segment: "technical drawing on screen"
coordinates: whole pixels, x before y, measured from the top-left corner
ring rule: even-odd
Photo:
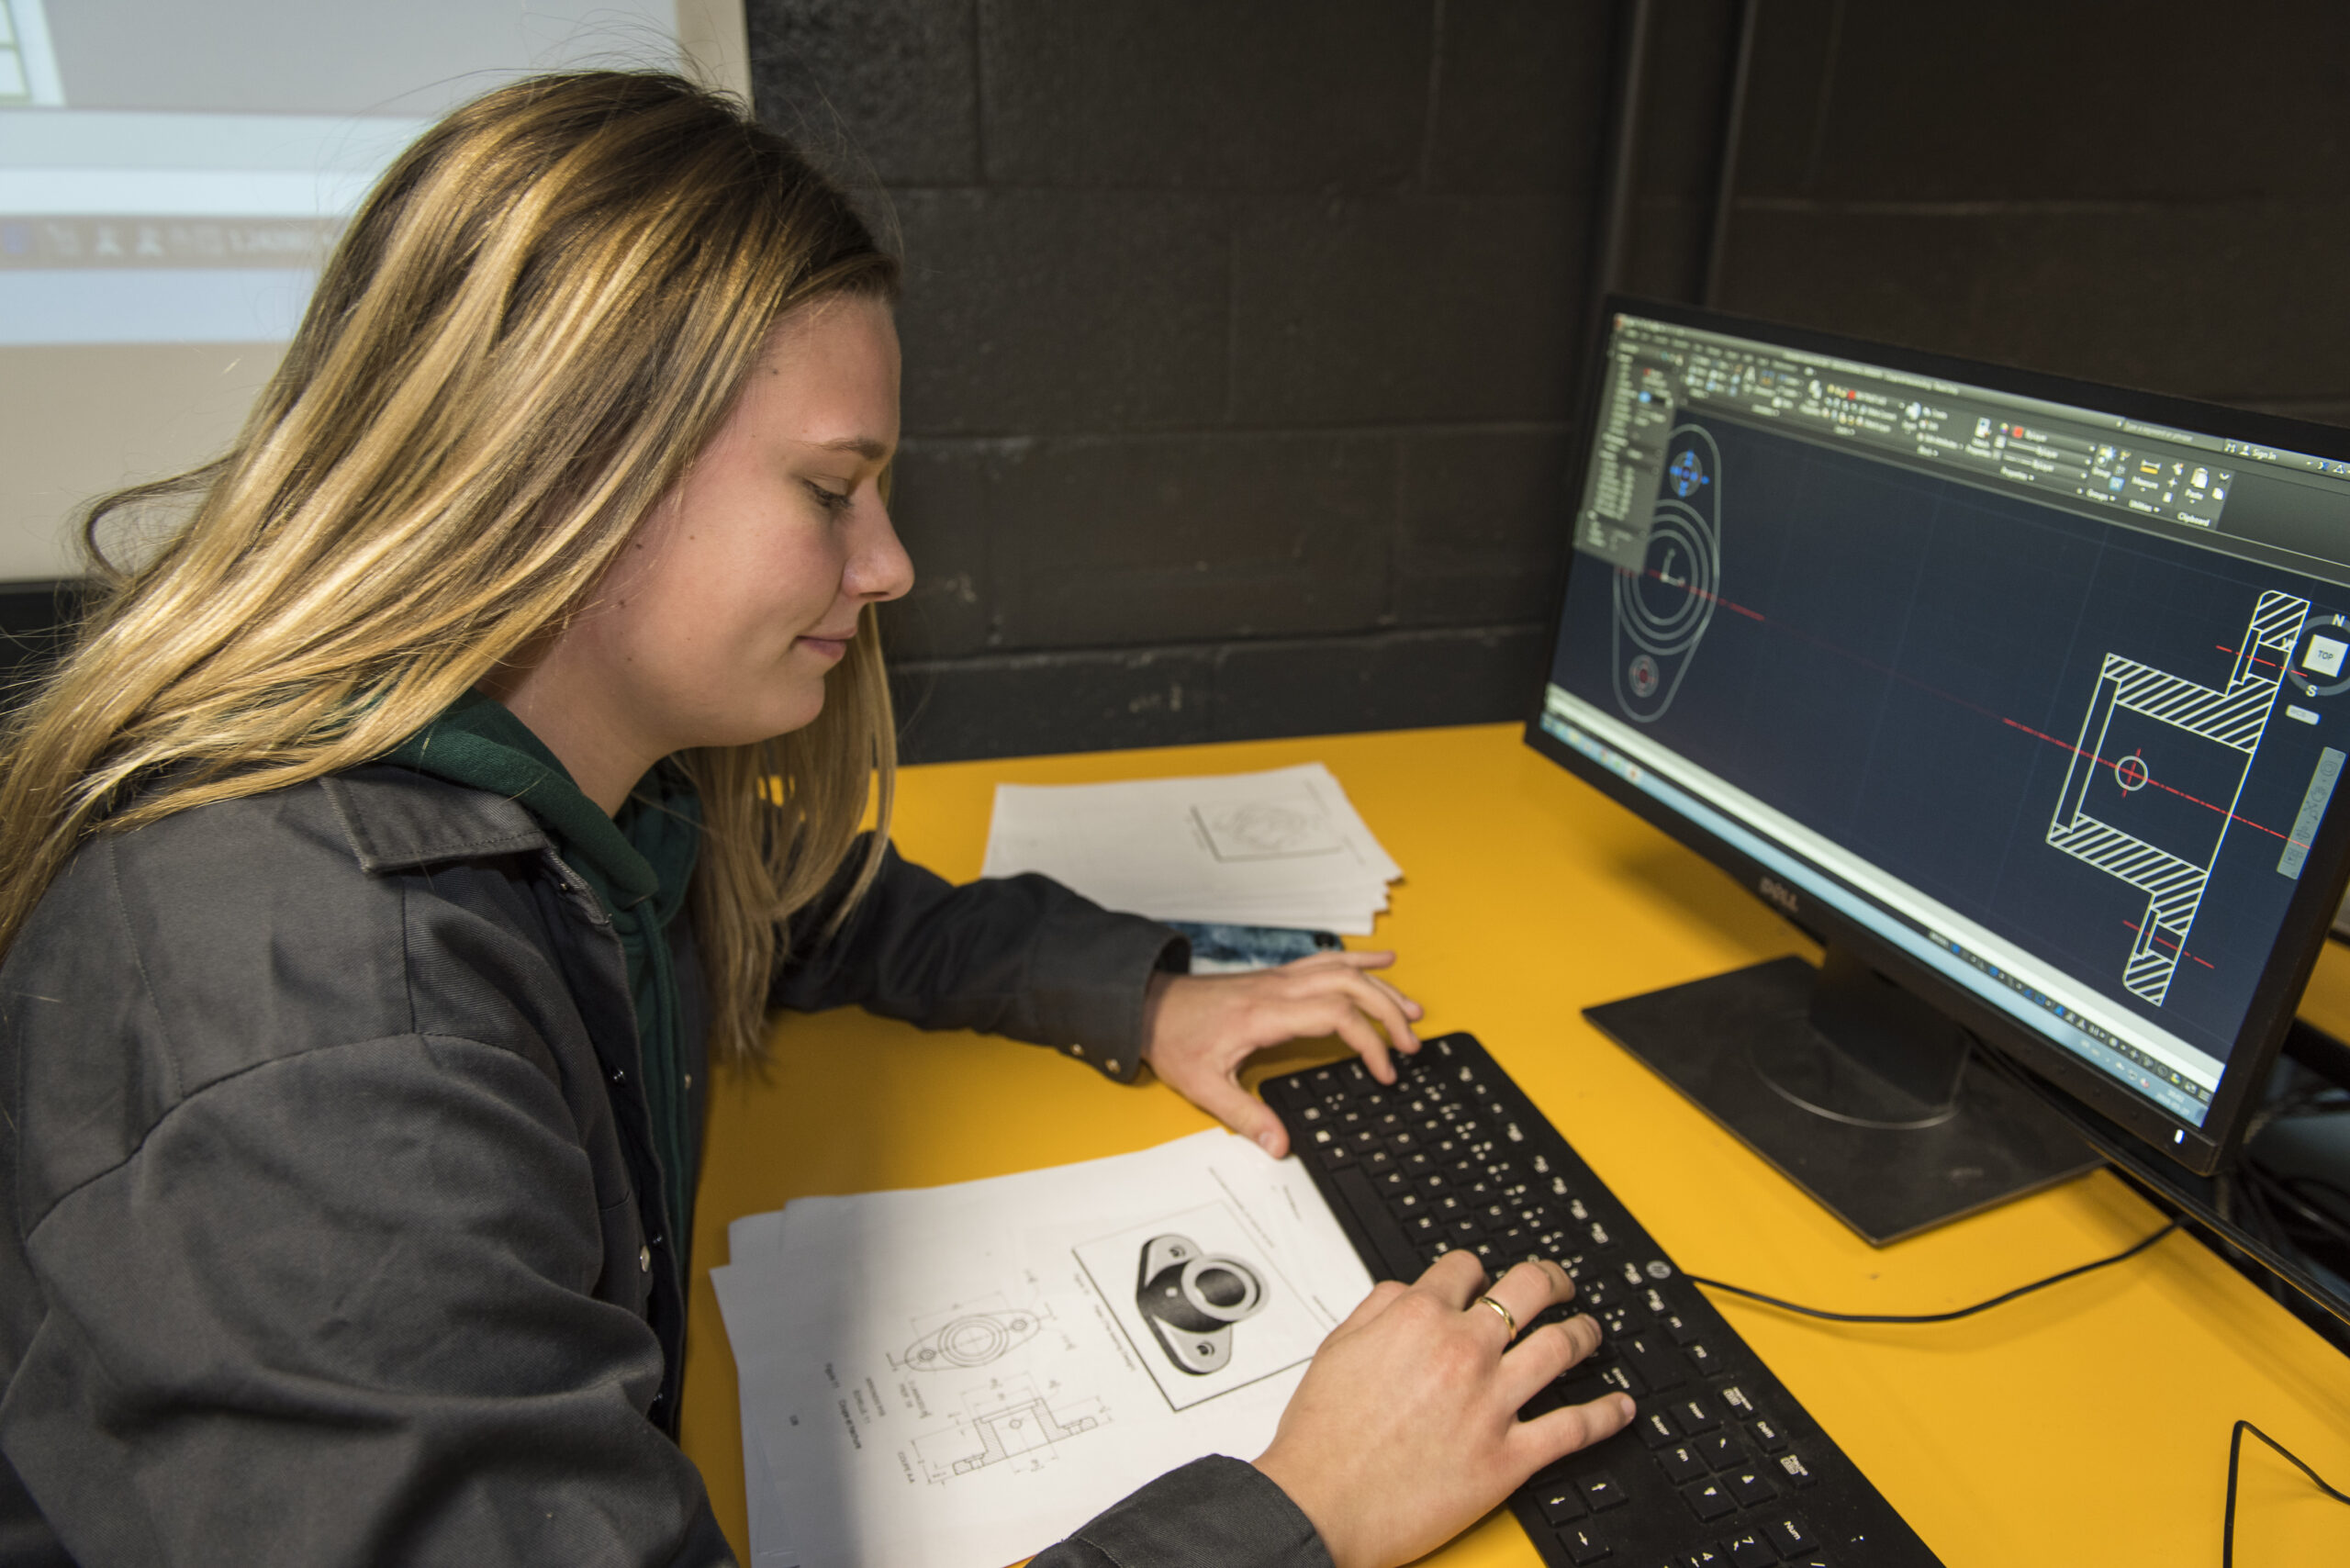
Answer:
[[[1836,911],[2062,1053],[2151,1103],[2172,1126],[2200,1129],[2265,982],[2350,742],[2350,465],[1712,328],[1626,314],[1609,337],[1539,734],[1744,858],[1808,904]]]

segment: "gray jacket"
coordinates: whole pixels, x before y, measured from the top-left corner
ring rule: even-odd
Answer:
[[[519,805],[396,767],[378,766],[95,838],[72,859],[0,966],[0,1563],[707,1563],[731,1561],[698,1475],[673,1441],[684,1323],[678,1245],[663,1228],[621,948],[596,901]],[[1146,977],[1172,937],[1154,923],[1107,913],[1040,877],[953,887],[892,856],[878,885],[827,946],[804,934],[772,1000],[802,1010],[853,1003],[935,1027],[975,1027],[1060,1046],[1103,1044],[1088,1059],[1131,1078]],[[1036,1560],[1045,1568],[1328,1563],[1308,1521],[1250,1465],[1210,1458],[1153,1482]],[[688,985],[688,1035],[699,1049],[702,998]],[[699,976],[685,935],[679,974]]]

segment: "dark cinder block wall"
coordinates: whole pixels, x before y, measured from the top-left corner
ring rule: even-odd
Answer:
[[[1514,718],[1528,711],[1540,668],[1602,222],[1626,0],[749,0],[757,108],[836,168],[896,232],[907,256],[905,444],[896,510],[922,581],[886,618],[913,760]],[[1773,0],[1760,6],[1716,303],[1733,311],[2322,419],[2350,417],[2350,305],[2334,285],[2350,215],[2350,8],[2318,0],[2232,6],[2220,28],[2204,4],[1902,6]],[[1731,0],[1653,0],[1617,281],[1636,293],[1690,301],[1704,290],[1740,10]]]
[[[884,622],[899,672],[909,757],[928,759],[1505,718],[1526,708],[1559,556],[1552,520],[1563,476],[1609,51],[1610,9],[1602,5],[1433,5],[1422,0],[752,0],[751,47],[759,112],[831,162],[899,231],[907,260],[905,431],[895,509],[921,581]]]

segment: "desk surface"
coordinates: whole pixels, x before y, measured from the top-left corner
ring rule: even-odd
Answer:
[[[1866,1246],[1581,1019],[1580,1008],[1797,950],[1816,958],[1803,937],[1712,868],[1525,747],[1513,726],[1483,727],[918,767],[903,775],[896,836],[906,854],[958,880],[979,873],[993,785],[1240,771],[1323,759],[1407,874],[1372,945],[1399,949],[1398,982],[1429,1009],[1425,1029],[1473,1031],[1684,1268],[1818,1305],[1855,1311],[1930,1312],[1961,1305],[2120,1249],[2160,1223],[2154,1212],[2102,1171],[1879,1251]],[[2230,1425],[2248,1417],[2336,1483],[2350,1487],[2350,1361],[2183,1235],[2127,1263],[1955,1325],[1860,1327],[1808,1322],[1731,1300],[1719,1304],[1733,1323],[1951,1567],[2026,1563],[2207,1564],[2218,1560]],[[955,1182],[1143,1148],[1211,1125],[1163,1085],[1125,1089],[1037,1049],[967,1035],[935,1035],[850,1011],[779,1021],[767,1070],[717,1082],[696,1227],[682,1443],[705,1473],[720,1522],[748,1562],[735,1372],[706,1270],[725,1259],[727,1223],[804,1195]],[[2250,1444],[2240,1501],[2239,1561],[2251,1564],[2350,1561],[2350,1511],[2323,1499],[2284,1462]],[[1539,1562],[1516,1523],[1499,1513],[1431,1560],[1456,1568]],[[2307,1006],[2332,1027],[2350,1026],[2350,962],[2330,950]],[[1277,1066],[1334,1054],[1328,1045],[1282,1052]]]

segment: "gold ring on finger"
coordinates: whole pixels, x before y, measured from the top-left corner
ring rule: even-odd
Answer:
[[[1490,1294],[1484,1294],[1478,1297],[1478,1304],[1491,1308],[1499,1316],[1505,1325],[1510,1335],[1514,1339],[1519,1328],[1514,1316],[1506,1306]]]

